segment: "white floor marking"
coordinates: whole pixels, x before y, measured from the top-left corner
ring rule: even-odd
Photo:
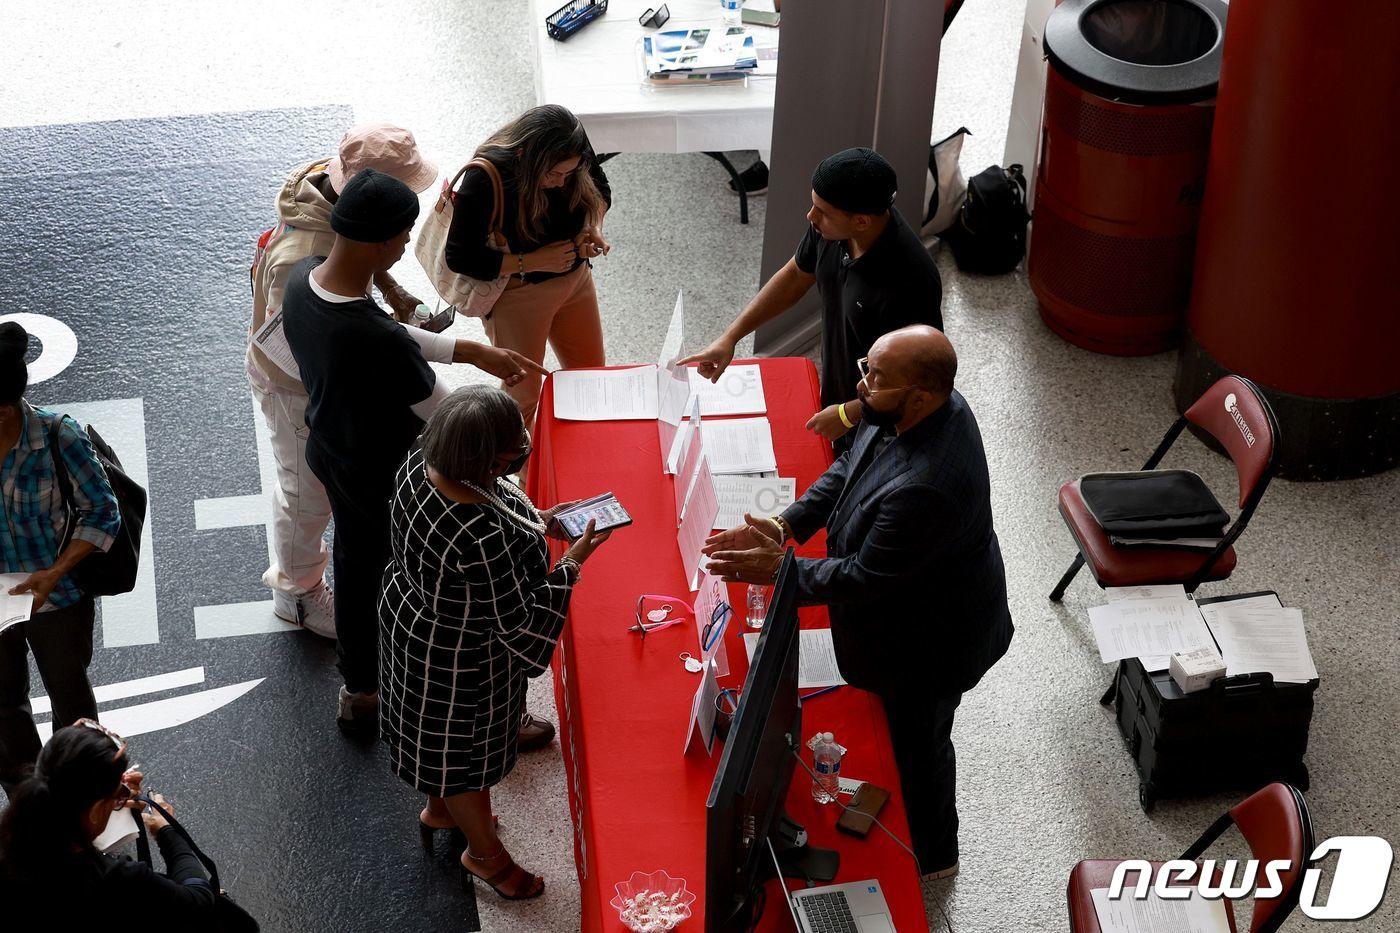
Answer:
[[[157,612],[155,552],[152,541],[152,520],[159,499],[150,484],[143,398],[134,398],[78,403],[53,406],[66,412],[83,425],[92,424],[118,455],[127,474],[146,489],[149,495],[146,521],[141,535],[141,554],[136,586],[130,593],[101,598],[102,645],[107,648],[159,643],[159,625]]]
[[[101,719],[104,725],[126,738],[175,727],[209,714],[232,702],[262,683],[264,678],[232,685],[132,706],[101,711]],[[42,723],[37,726],[41,742],[47,742],[52,732],[52,723]]]
[[[75,333],[66,323],[47,315],[25,312],[0,315],[0,322],[13,321],[21,325],[30,335],[39,339],[42,349],[40,355],[28,364],[29,385],[33,386],[52,378],[64,371],[76,358],[78,343]]]
[[[273,612],[273,601],[268,600],[211,606],[194,607],[195,638],[205,639],[289,631],[295,631],[298,627],[276,617]]]
[[[94,694],[99,703],[108,702],[203,683],[205,679],[205,670],[203,666],[94,687]],[[48,714],[52,712],[51,699],[46,695],[31,698],[32,715]]]

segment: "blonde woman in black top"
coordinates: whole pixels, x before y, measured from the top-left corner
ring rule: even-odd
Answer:
[[[580,121],[567,109],[556,104],[533,108],[496,132],[478,148],[473,158],[487,160],[499,173],[503,190],[502,233],[509,249],[505,253],[487,246],[496,195],[486,170],[474,166],[465,172],[456,197],[452,226],[445,247],[446,264],[455,272],[483,281],[509,275],[510,283],[484,321],[486,332],[493,345],[518,352],[541,364],[548,342],[564,368],[602,366],[605,361],[602,330],[589,260],[606,253],[610,248],[600,229],[611,202],[611,189]],[[532,426],[542,378],[529,374],[516,385],[505,387],[520,407],[527,426]]]

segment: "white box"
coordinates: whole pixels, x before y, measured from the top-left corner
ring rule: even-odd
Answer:
[[[1184,693],[1193,693],[1208,688],[1213,681],[1226,675],[1226,666],[1222,657],[1213,647],[1200,647],[1172,654],[1169,663],[1170,677]]]

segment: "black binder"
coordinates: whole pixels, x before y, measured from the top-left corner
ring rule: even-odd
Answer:
[[[1216,680],[1209,689],[1184,695],[1166,671],[1148,673],[1137,658],[1122,660],[1104,705],[1113,704],[1119,728],[1138,769],[1140,802],[1147,813],[1159,798],[1202,795],[1235,790],[1253,791],[1274,780],[1286,781],[1306,792],[1310,780],[1304,760],[1318,679],[1304,684],[1275,683],[1270,672],[1243,674]],[[1197,600],[1201,606],[1276,593],[1265,591]]]

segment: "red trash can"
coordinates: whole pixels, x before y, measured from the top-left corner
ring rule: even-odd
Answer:
[[[1043,38],[1049,63],[1028,270],[1044,323],[1066,340],[1091,350],[1119,355],[1160,353],[1175,344],[1186,312],[1227,12],[1223,0],[1065,0],[1050,14]]]

